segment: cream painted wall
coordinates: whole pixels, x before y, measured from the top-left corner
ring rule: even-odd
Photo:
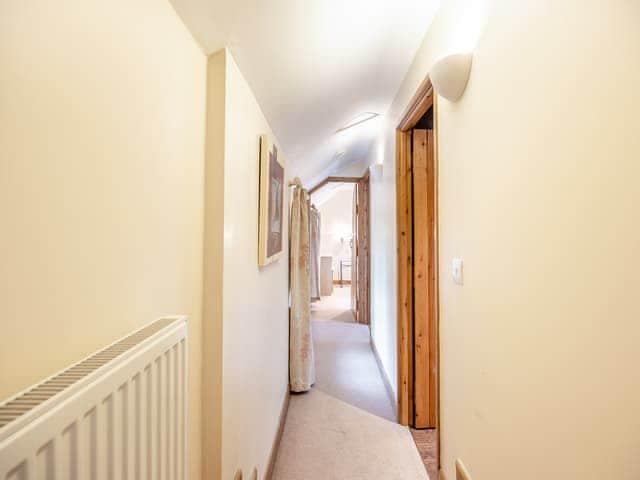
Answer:
[[[352,251],[349,240],[353,233],[353,208],[354,184],[344,184],[329,193],[329,197],[322,202],[317,204],[317,208],[321,216],[321,233],[320,256],[331,256],[333,260],[333,280],[340,280],[339,264],[340,260],[352,261]],[[343,270],[343,280],[351,280],[351,269],[346,267]],[[345,242],[340,242],[343,237]]]
[[[222,281],[205,279],[205,298],[215,301],[221,297],[221,304],[205,307],[205,329],[222,330],[221,352],[213,352],[218,358],[211,358],[215,365],[205,382],[215,382],[215,386],[207,386],[211,394],[205,397],[204,410],[209,424],[221,423],[220,438],[205,440],[206,478],[231,478],[239,467],[247,477],[255,466],[261,479],[265,474],[271,449],[276,436],[282,407],[288,387],[288,237],[284,238],[285,254],[279,261],[262,268],[257,267],[259,142],[260,135],[266,133],[275,138],[250,89],[229,52],[223,50],[209,59],[209,85],[207,179],[207,192],[214,192],[218,201],[214,211],[224,210],[224,226],[214,231],[207,229],[205,269]],[[218,464],[214,461],[216,445],[220,445],[221,458]],[[214,145],[224,145],[211,152]],[[211,197],[206,208],[210,208]]]
[[[371,319],[370,326],[372,339],[375,343],[381,362],[395,395],[397,395],[397,308],[396,304],[397,292],[397,272],[396,257],[397,253],[395,203],[395,160],[392,145],[383,158],[386,163],[370,170],[370,187],[371,279]],[[384,137],[377,140],[384,141]]]
[[[247,476],[257,467],[259,479],[265,474],[269,456],[279,425],[279,418],[288,388],[288,218],[285,214],[283,245],[285,253],[281,259],[263,268],[257,266],[259,167],[259,136],[265,132],[278,144],[252,92],[230,54],[227,58],[225,182],[224,296],[223,353],[223,479],[231,478],[236,467],[241,466]]]
[[[436,58],[448,52],[475,44],[474,63],[467,91],[459,103],[439,102],[439,170],[441,294],[442,460],[448,479],[454,478],[454,458],[462,458],[474,479],[611,478],[630,480],[640,477],[640,409],[640,375],[635,367],[639,362],[640,308],[636,299],[637,267],[640,263],[640,229],[634,219],[634,207],[639,203],[640,103],[636,85],[640,84],[640,3],[632,1],[478,1],[448,0],[437,15],[392,106],[384,136],[378,139],[384,173],[373,184],[373,330],[377,346],[395,344],[395,239],[388,225],[394,225],[394,128],[402,110]],[[464,259],[464,286],[452,284],[449,264],[456,255]],[[395,374],[395,360],[385,351],[384,361],[389,374]]]
[[[224,50],[209,57],[207,69],[207,110],[206,135],[204,257],[203,298],[203,349],[202,370],[203,375],[202,422],[203,478],[213,480],[220,478],[222,459],[222,380],[223,307],[224,221],[225,192],[224,187],[225,165],[225,118],[226,56]]]
[[[148,0],[97,2],[73,0],[54,2],[36,0],[0,2],[0,269],[0,399],[9,396],[150,321],[167,314],[189,315],[189,479],[200,479],[201,334],[204,134],[206,58],[167,1]]]

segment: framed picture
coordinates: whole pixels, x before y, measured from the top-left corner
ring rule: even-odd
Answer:
[[[258,265],[264,266],[278,259],[283,251],[284,207],[284,167],[283,160],[276,145],[272,143],[267,135],[261,135],[260,140],[259,225],[259,246]]]

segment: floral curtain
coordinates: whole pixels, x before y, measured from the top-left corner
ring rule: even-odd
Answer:
[[[309,390],[315,381],[315,371],[313,345],[310,317],[310,238],[309,205],[308,193],[302,188],[300,180],[296,178],[293,182],[294,187],[291,208],[290,235],[290,295],[291,299],[290,318],[290,344],[289,348],[290,376],[290,387],[293,392],[303,392]]]
[[[310,208],[309,220],[310,222],[310,291],[311,301],[320,301],[319,276],[319,260],[320,238],[320,231],[321,221],[320,214],[313,204]]]

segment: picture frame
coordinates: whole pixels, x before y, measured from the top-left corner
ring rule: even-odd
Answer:
[[[258,266],[265,266],[279,259],[283,252],[285,217],[286,211],[284,207],[285,175],[283,158],[277,146],[266,134],[260,136],[259,195],[259,211]]]

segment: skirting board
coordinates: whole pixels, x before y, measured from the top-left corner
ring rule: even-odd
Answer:
[[[288,386],[282,407],[279,420],[279,426],[272,447],[266,472],[264,476],[264,480],[271,480],[274,470],[279,446],[281,442],[289,406],[290,394],[290,390]]]
[[[397,409],[397,400],[392,387],[381,360],[373,338],[370,338],[370,342],[372,350],[382,377],[388,395],[393,409],[394,415],[397,419],[398,414]]]

